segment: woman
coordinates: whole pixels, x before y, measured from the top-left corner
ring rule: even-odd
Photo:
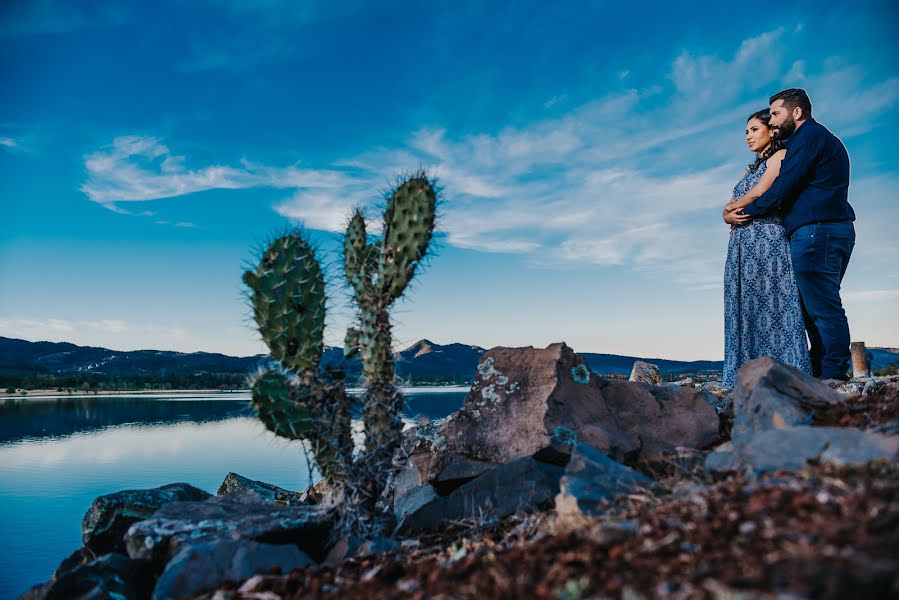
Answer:
[[[746,225],[732,226],[724,275],[725,333],[724,387],[734,388],[737,370],[747,361],[762,356],[770,356],[811,375],[811,366],[799,295],[793,272],[789,243],[780,216],[751,219]],[[735,187],[729,210],[738,210],[750,204],[769,188],[779,172],[781,163],[786,153],[782,141],[773,139],[769,124],[770,114],[767,108],[750,116],[747,122],[746,141],[750,150],[756,153],[756,160],[749,165],[743,177]]]

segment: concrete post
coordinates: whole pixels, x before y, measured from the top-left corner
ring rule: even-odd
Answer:
[[[858,378],[869,377],[869,367],[867,361],[865,342],[852,342],[850,345],[850,350],[852,363],[853,375],[854,378]]]

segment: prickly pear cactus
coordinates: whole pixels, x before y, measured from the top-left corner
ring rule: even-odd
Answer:
[[[349,411],[342,382],[335,383],[327,381],[319,374],[319,367],[322,355],[325,312],[325,288],[323,274],[313,249],[299,230],[276,238],[264,252],[255,270],[245,272],[243,280],[250,287],[253,310],[258,328],[272,355],[282,366],[284,370],[263,370],[251,380],[253,404],[259,417],[272,432],[285,438],[308,441],[320,472],[330,481],[340,485],[345,481],[352,454],[352,444]]]
[[[351,214],[343,244],[344,273],[358,308],[357,323],[345,333],[345,361],[358,354],[363,366],[363,415],[366,444],[354,462],[349,405],[340,371],[321,372],[325,307],[324,277],[312,247],[299,231],[279,237],[265,250],[257,267],[244,275],[244,281],[251,289],[254,315],[261,335],[284,370],[270,370],[259,373],[252,381],[253,403],[262,422],[280,437],[308,440],[319,470],[344,502],[344,530],[359,536],[382,532],[382,521],[377,513],[377,501],[393,470],[392,460],[401,440],[403,399],[395,384],[389,309],[413,279],[421,261],[427,255],[434,229],[437,195],[434,185],[423,172],[404,178],[388,196],[382,238],[369,242],[364,213],[358,208]]]
[[[404,291],[413,278],[420,262],[427,254],[434,230],[437,192],[425,173],[418,173],[403,180],[387,198],[382,238],[371,243],[367,241],[365,221],[361,211],[355,211],[349,223],[344,248],[344,271],[358,307],[358,322],[352,333],[352,352],[358,352],[362,363],[365,386],[363,411],[365,431],[365,450],[356,470],[362,473],[352,479],[360,488],[355,490],[358,496],[373,499],[378,498],[392,472],[392,459],[401,440],[403,399],[395,384],[389,307]]]

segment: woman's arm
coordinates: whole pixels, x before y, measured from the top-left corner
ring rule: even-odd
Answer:
[[[766,160],[766,170],[758,182],[744,195],[735,202],[729,203],[727,207],[730,212],[744,208],[753,202],[769,189],[778,175],[780,171],[781,164],[786,153],[786,149],[781,149]]]

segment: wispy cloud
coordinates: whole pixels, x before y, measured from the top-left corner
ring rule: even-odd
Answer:
[[[82,189],[93,200],[118,211],[117,202],[148,200],[208,190],[271,187],[292,190],[289,196],[274,206],[278,213],[317,229],[341,231],[351,206],[369,203],[388,175],[423,167],[438,177],[448,196],[441,222],[448,243],[461,248],[528,255],[534,262],[615,265],[667,273],[669,279],[699,288],[719,285],[729,229],[721,222],[720,211],[751,157],[743,143],[743,120],[791,77],[814,82],[821,112],[851,133],[865,130],[867,121],[894,107],[899,96],[899,78],[867,84],[863,70],[834,59],[809,76],[810,65],[800,57],[786,63],[777,49],[791,34],[780,28],[744,40],[726,56],[680,51],[659,80],[645,87],[617,91],[523,126],[458,136],[440,127],[425,127],[413,132],[401,147],[374,148],[321,169],[267,166],[243,160],[236,166],[213,165],[190,169],[186,157],[175,155],[156,138],[118,137],[110,147],[86,157],[89,180]],[[866,116],[848,123],[833,99],[865,107]],[[568,98],[559,94],[544,105],[555,108]]]
[[[156,137],[122,136],[114,139],[110,146],[88,155],[84,160],[89,179],[80,188],[90,199],[114,210],[124,211],[116,203],[162,199],[217,189],[243,189],[257,187],[324,189],[339,188],[352,182],[350,176],[337,171],[304,169],[294,166],[277,168],[241,161],[240,166],[213,165],[191,170],[186,165],[186,157],[174,154]]]

